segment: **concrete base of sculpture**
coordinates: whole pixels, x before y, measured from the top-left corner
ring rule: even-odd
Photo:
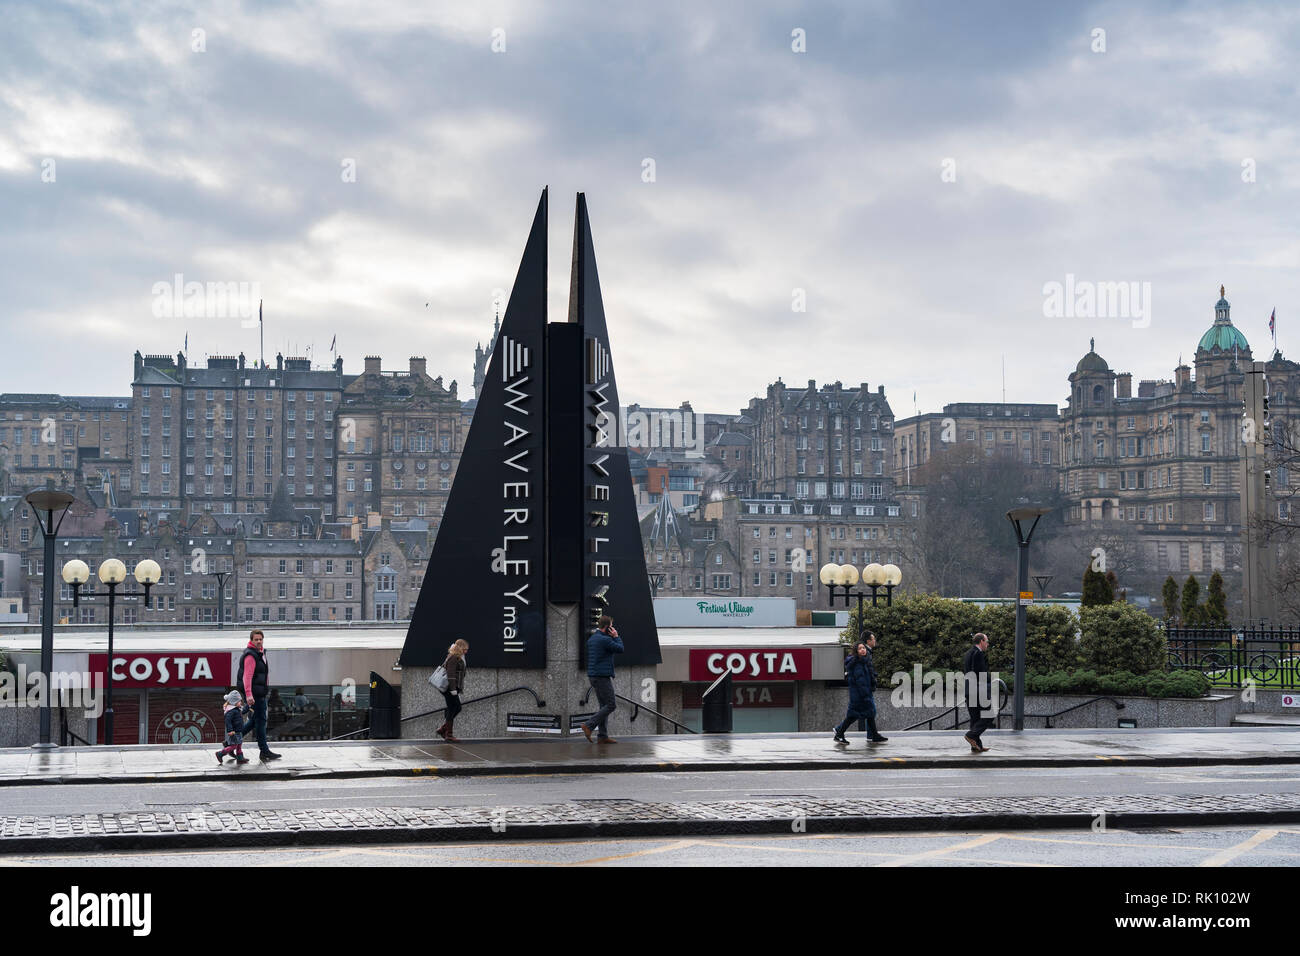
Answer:
[[[470,644],[464,699],[468,701],[521,686],[531,688],[546,702],[541,708],[527,692],[516,692],[465,706],[454,725],[457,738],[536,736],[554,739],[567,737],[571,715],[592,713],[598,705],[593,691],[583,705],[581,701],[591,688],[583,668],[579,666],[581,644],[590,634],[579,629],[579,608],[575,605],[547,605],[547,667],[543,670],[503,669],[482,669],[474,667],[474,635],[463,636]],[[401,710],[403,719],[445,706],[443,695],[427,682],[434,668],[409,666],[402,670]],[[615,692],[659,710],[653,699],[655,666],[618,667],[616,658]],[[619,699],[617,708],[607,725],[611,735],[671,733],[673,728],[643,710],[632,722],[633,705]],[[559,716],[560,734],[508,731],[508,714]],[[402,738],[435,738],[435,731],[445,718],[440,714],[402,722]]]

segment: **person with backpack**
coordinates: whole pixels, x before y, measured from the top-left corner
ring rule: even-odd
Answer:
[[[884,742],[888,739],[880,734],[875,724],[876,708],[874,694],[876,683],[872,652],[877,642],[874,634],[868,633],[866,639],[856,645],[855,652],[845,659],[845,678],[849,687],[850,697],[848,710],[843,722],[834,728],[834,740],[838,743],[848,743],[845,733],[851,723],[858,720],[865,720],[868,728],[868,741],[873,742]]]

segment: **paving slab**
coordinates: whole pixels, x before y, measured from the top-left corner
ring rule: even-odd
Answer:
[[[708,802],[663,803],[630,799],[579,801],[534,806],[376,807],[355,808],[155,811],[101,814],[0,816],[0,854],[65,853],[90,851],[303,846],[624,837],[961,830],[1092,829],[1101,821],[1108,830],[1144,827],[1259,825],[1300,823],[1300,794],[1266,794],[1063,796],[1009,796],[987,799],[937,797],[843,798],[796,797]]]
[[[849,745],[833,743],[828,734],[760,734],[624,737],[617,744],[597,745],[583,739],[527,738],[464,740],[456,743],[424,740],[275,743],[283,758],[266,764],[256,759],[256,747],[246,749],[250,764],[216,763],[213,745],[61,748],[53,751],[0,749],[0,786],[30,784],[340,778],[378,776],[757,770],[977,767],[1054,767],[1125,763],[1137,766],[1300,763],[1300,727],[1236,727],[1153,730],[1064,730],[994,731],[984,734],[989,753],[973,754],[957,732],[919,731],[894,733],[887,743],[873,744],[851,735]]]

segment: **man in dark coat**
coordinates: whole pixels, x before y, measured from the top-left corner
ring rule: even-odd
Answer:
[[[585,723],[579,725],[588,741],[592,741],[592,730],[597,734],[596,742],[600,744],[612,744],[618,742],[608,735],[606,720],[616,710],[616,700],[613,682],[614,672],[614,654],[623,653],[625,648],[611,617],[603,614],[598,621],[598,629],[589,636],[587,647],[587,667],[590,685],[596,694],[600,707]]]
[[[982,753],[990,749],[982,744],[981,735],[995,721],[980,714],[991,705],[992,699],[987,653],[989,641],[985,633],[978,633],[973,636],[973,643],[964,656],[962,666],[966,683],[967,702],[971,727],[964,737],[974,753]]]
[[[866,640],[856,645],[855,653],[845,659],[845,678],[849,686],[850,696],[848,712],[841,724],[834,728],[834,741],[848,743],[844,733],[852,722],[863,719],[867,722],[868,740],[872,742],[884,742],[888,739],[878,732],[875,721],[876,711],[874,696],[876,679],[872,657],[872,652],[877,642],[874,634],[868,634]]]

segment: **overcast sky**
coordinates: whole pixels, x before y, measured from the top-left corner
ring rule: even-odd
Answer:
[[[190,360],[259,350],[255,321],[159,316],[155,284],[172,280],[256,283],[265,302],[266,349],[328,361],[333,335],[350,373],[372,352],[398,370],[416,353],[469,398],[474,344],[491,336],[494,290],[510,288],[541,186],[551,185],[551,318],[565,317],[574,192],[586,191],[622,399],[732,413],[776,379],[883,383],[899,417],[954,401],[1000,401],[1004,354],[1008,401],[1061,402],[1090,335],[1114,369],[1165,378],[1211,323],[1221,282],[1258,359],[1266,357],[1268,313],[1277,308],[1279,345],[1300,355],[1300,144],[1297,133],[1300,12],[1293,4],[969,3],[862,2],[814,4],[402,3],[5,3],[0,32],[0,391],[128,394],[133,351],[176,353],[188,332]],[[1045,285],[1073,282],[1137,282],[1129,316],[1054,315]]]

